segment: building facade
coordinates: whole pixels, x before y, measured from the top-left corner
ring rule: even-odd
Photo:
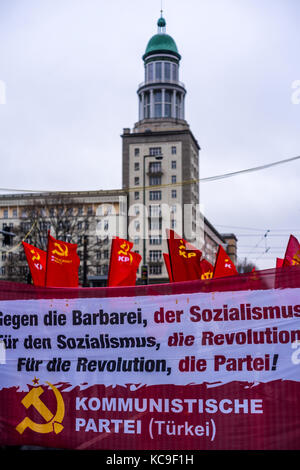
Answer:
[[[69,242],[78,244],[78,254],[80,258],[79,277],[80,284],[84,286],[97,286],[106,285],[110,256],[111,240],[113,236],[127,238],[127,193],[121,190],[112,191],[90,191],[79,192],[20,194],[0,195],[0,279],[24,282],[30,281],[28,268],[22,244],[22,240],[46,251],[47,247],[48,229],[55,238]]]

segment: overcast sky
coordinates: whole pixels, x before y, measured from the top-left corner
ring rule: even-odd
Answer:
[[[160,14],[162,0],[0,0],[0,116],[0,145],[1,171],[0,187],[35,190],[88,190],[121,188],[122,132],[125,127],[133,127],[138,118],[137,86],[144,78],[142,55],[151,36],[157,32],[156,22]],[[200,146],[200,178],[257,166],[300,155],[300,91],[299,41],[300,0],[163,0],[163,7],[168,33],[174,38],[181,56],[180,79],[187,86],[186,119]],[[222,232],[236,232],[238,239],[238,255],[253,260],[260,269],[274,267],[276,256],[283,257],[289,234],[293,233],[300,241],[299,160],[273,168],[200,185],[200,196],[206,217]]]

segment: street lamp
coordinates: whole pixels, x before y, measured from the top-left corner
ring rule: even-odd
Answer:
[[[152,157],[153,158],[154,157],[156,161],[161,161],[163,158],[163,154],[158,154],[160,155],[144,155],[143,158],[143,262],[141,276],[142,280],[142,284],[148,284],[148,269],[146,257],[146,212],[145,208],[146,204],[146,192],[145,188],[146,184],[145,182],[146,170],[146,158]]]

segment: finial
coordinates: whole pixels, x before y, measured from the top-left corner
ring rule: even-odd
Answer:
[[[162,9],[161,11],[161,17],[159,18],[157,22],[158,30],[158,34],[165,34],[166,32],[166,22],[162,15],[163,11]]]
[[[157,23],[158,27],[158,34],[165,34],[166,32],[166,22],[164,18],[163,17],[163,0],[161,0],[161,8],[160,13],[161,11],[161,17],[159,18]]]

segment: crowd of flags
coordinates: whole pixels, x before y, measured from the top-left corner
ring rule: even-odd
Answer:
[[[78,275],[80,260],[77,254],[77,245],[56,239],[48,233],[48,241],[47,252],[25,242],[22,242],[34,286],[55,287],[79,287]],[[163,253],[163,256],[170,282],[177,282],[226,277],[239,274],[236,267],[223,247],[219,245],[214,266],[202,256],[202,252],[185,240],[172,230],[167,230],[168,253]],[[133,251],[133,243],[127,240],[116,237],[112,239],[107,286],[111,287],[120,286],[136,286],[138,268],[142,260],[141,255]],[[284,258],[276,258],[276,268],[282,268],[295,265],[300,265],[300,244],[296,237],[290,235]]]

